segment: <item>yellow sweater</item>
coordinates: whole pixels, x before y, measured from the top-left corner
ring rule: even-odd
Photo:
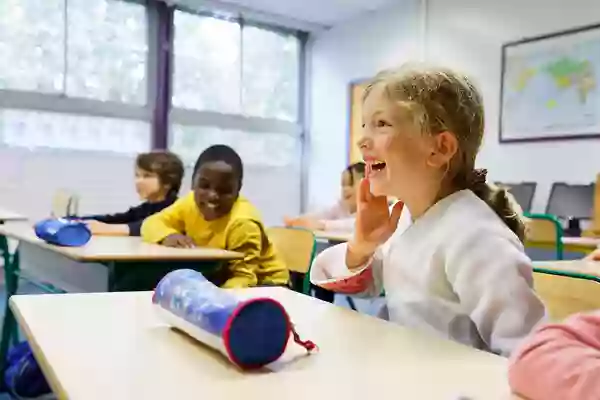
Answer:
[[[221,286],[225,288],[246,287],[261,285],[284,285],[288,283],[289,273],[283,261],[278,257],[272,244],[266,234],[257,209],[247,200],[240,196],[228,215],[213,221],[205,221],[194,200],[194,193],[190,193],[162,211],[147,218],[142,225],[141,233],[144,240],[151,243],[159,243],[169,235],[178,233],[187,235],[199,246],[218,248],[244,253],[244,258],[229,262],[221,280]]]

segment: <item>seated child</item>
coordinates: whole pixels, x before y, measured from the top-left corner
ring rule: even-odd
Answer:
[[[531,400],[549,400],[553,399],[568,400],[583,400],[600,398],[600,312],[576,315],[559,324],[552,324],[542,327],[524,341],[512,358],[509,370],[509,379],[511,387],[514,392]]]
[[[354,215],[356,212],[356,191],[360,180],[364,177],[365,165],[363,162],[358,162],[348,166],[342,173],[341,182],[341,197],[340,201],[330,208],[322,210],[318,212],[305,214],[295,218],[286,218],[285,225],[289,227],[300,227],[312,230],[339,231],[352,231],[354,228]]]
[[[365,179],[360,183],[354,237],[348,243],[330,247],[315,259],[310,278],[316,284],[332,277],[334,270],[344,275],[371,268],[370,286],[364,294],[378,297],[384,290],[388,316],[392,322],[498,354],[507,355],[545,316],[545,307],[532,289],[532,265],[523,248],[524,225],[504,191],[486,184],[486,171],[474,168],[484,131],[484,113],[481,95],[468,79],[450,70],[434,68],[402,68],[379,74],[367,88],[363,98],[363,136],[358,143],[367,165]],[[390,212],[386,196],[399,199]]]
[[[182,162],[176,154],[170,152],[157,150],[152,152],[139,154],[136,159],[135,168],[135,187],[139,197],[145,202],[137,206],[133,207],[122,213],[102,215],[85,216],[80,219],[89,220],[87,224],[94,235],[121,235],[140,236],[140,231],[143,220],[147,217],[166,208],[175,202],[177,198],[184,172],[184,167]]]
[[[286,267],[275,251],[274,246],[267,236],[258,211],[251,203],[240,195],[243,175],[243,164],[238,154],[228,146],[216,145],[208,148],[200,155],[194,173],[193,191],[164,210],[146,219],[142,227],[142,236],[145,241],[173,247],[188,247],[203,246],[219,248],[244,253],[244,258],[230,262],[212,276],[206,276],[215,284],[225,288],[248,287],[261,285],[274,286],[286,286],[289,280],[289,273]]]

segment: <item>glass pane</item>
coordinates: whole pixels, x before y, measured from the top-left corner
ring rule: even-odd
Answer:
[[[300,153],[299,138],[289,135],[277,133],[249,132],[221,129],[217,127],[202,126],[174,125],[171,131],[170,149],[180,155],[187,165],[193,165],[202,151],[213,144],[224,144],[232,147],[239,153],[245,165],[277,167],[283,167],[298,164]]]
[[[64,0],[0,0],[0,89],[24,90],[51,93],[62,92],[63,85],[64,59],[63,55],[64,43]]]
[[[90,98],[98,100],[140,104],[146,104],[147,20],[144,5],[112,0],[68,0],[68,50],[67,95]]]
[[[0,142],[8,146],[23,147],[32,149],[39,148],[56,148],[82,150],[104,151],[131,154],[147,151],[150,147],[150,127],[149,122],[101,117],[74,115],[26,110],[0,109]]]
[[[243,29],[243,109],[245,114],[262,117],[281,119],[291,121],[297,121],[299,75],[299,55],[300,43],[296,36],[284,34],[255,27],[248,26]]]
[[[237,23],[209,17],[194,15],[176,10],[174,18],[175,31],[174,44],[173,106],[199,110],[206,110],[227,113],[240,113],[240,27]]]

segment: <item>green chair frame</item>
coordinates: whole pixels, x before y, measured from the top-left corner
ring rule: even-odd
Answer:
[[[555,245],[556,253],[556,260],[564,260],[564,247],[563,243],[564,231],[562,226],[560,222],[556,216],[549,214],[523,213],[523,215],[528,218],[534,220],[543,220],[551,222],[554,225],[556,234],[555,239],[556,247]]]

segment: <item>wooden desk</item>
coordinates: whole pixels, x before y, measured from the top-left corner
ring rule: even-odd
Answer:
[[[13,224],[0,226],[0,234],[12,238],[44,248],[74,260],[84,262],[142,261],[176,261],[229,260],[241,258],[242,254],[221,249],[208,248],[180,249],[145,243],[139,237],[93,236],[87,245],[80,247],[62,247],[48,244],[36,236],[32,227],[27,224]]]
[[[222,355],[171,329],[153,314],[150,292],[127,293],[14,296],[10,304],[51,386],[59,398],[95,400],[106,399],[228,399],[264,400],[345,399],[386,399],[392,397],[405,399],[456,400],[462,397],[472,399],[509,399],[506,359],[343,309],[282,288],[262,288],[242,291],[243,296],[268,296],[280,300],[288,310],[302,337],[315,341],[321,350],[309,357],[298,345],[290,345],[282,359],[260,372],[242,372],[229,363]]]
[[[571,261],[541,261],[533,263],[534,269],[535,272],[569,277],[597,281],[595,282],[600,282],[600,262],[581,260],[573,260]]]
[[[580,237],[563,237],[562,240],[563,246],[563,250],[567,252],[585,253],[586,254],[595,250],[600,244],[600,238]],[[556,247],[555,241],[536,241],[526,240],[526,247],[540,248],[543,249],[554,250]]]
[[[69,285],[61,285],[54,282],[48,283],[48,275],[62,271],[64,276],[88,274],[91,267],[93,280],[102,280],[107,283],[96,290],[152,290],[160,277],[173,270],[183,268],[189,268],[201,271],[214,270],[224,261],[241,258],[243,254],[219,249],[206,248],[184,249],[168,248],[163,246],[145,243],[138,237],[117,237],[95,236],[83,247],[61,247],[48,244],[37,237],[29,223],[13,223],[0,226],[0,237],[9,237],[20,241],[21,245],[31,245],[46,262],[37,272],[43,272],[46,278],[42,282],[32,274],[21,270],[20,261],[20,248],[5,262],[6,300],[6,307],[0,342],[0,376],[3,372],[9,342],[16,334],[16,323],[8,305],[8,299],[18,291],[19,281],[25,279],[48,292],[62,292],[70,289]],[[108,268],[107,273],[101,266],[91,265],[86,270],[81,263],[99,263]],[[52,263],[47,260],[56,261]]]
[[[353,234],[346,232],[322,231],[313,231],[314,235],[317,240],[323,240],[327,241],[332,244],[343,243],[347,242],[352,238]]]
[[[0,207],[0,223],[2,223],[12,221],[23,221],[28,219],[24,216],[10,210]]]

